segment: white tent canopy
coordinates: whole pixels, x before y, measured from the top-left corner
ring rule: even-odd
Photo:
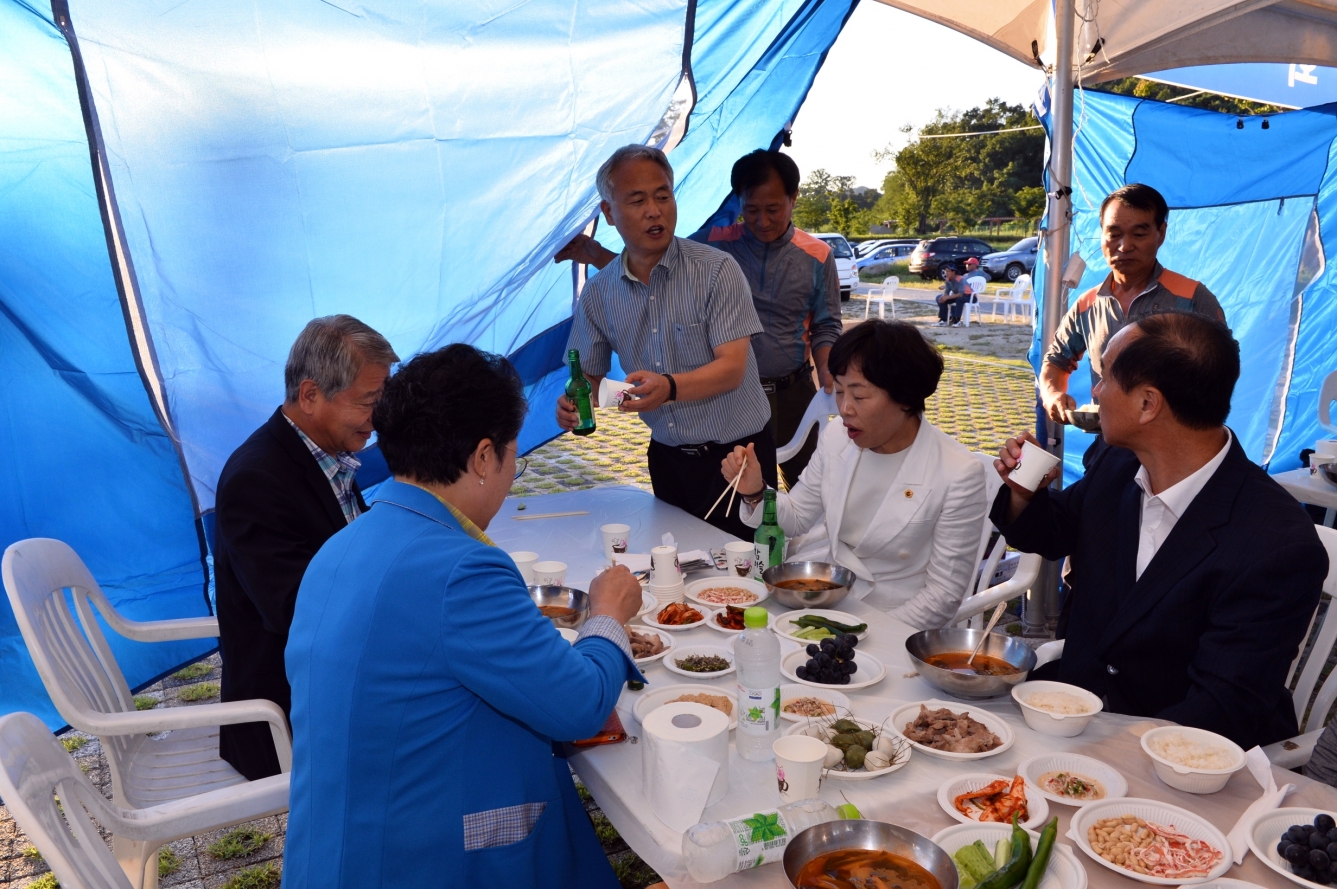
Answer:
[[[1179,67],[1252,62],[1285,62],[1331,66],[1337,58],[1337,0],[1077,0],[1073,28],[1073,59],[1083,80],[1097,82]],[[1016,59],[1034,65],[1038,57],[1048,67],[1056,57],[1054,0],[879,0],[884,3],[958,30]]]

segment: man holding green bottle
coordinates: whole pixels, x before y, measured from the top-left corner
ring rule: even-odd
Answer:
[[[602,212],[627,244],[620,258],[589,280],[580,296],[567,348],[579,352],[583,373],[595,390],[609,369],[615,351],[633,386],[619,409],[638,412],[652,431],[647,460],[655,496],[702,519],[727,483],[719,476],[719,461],[736,446],[752,442],[766,481],[776,484],[775,442],[769,430],[770,408],[760,383],[750,338],[762,330],[745,279],[736,261],[719,250],[674,236],[677,215],[671,167],[662,151],[634,144],[617,150],[597,173]],[[709,522],[745,540],[754,535],[734,511],[720,509],[711,514]],[[561,428],[574,431],[582,422],[576,404],[564,394],[557,400],[556,417]]]

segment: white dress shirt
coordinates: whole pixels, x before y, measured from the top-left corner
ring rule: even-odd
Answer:
[[[1217,454],[1197,471],[1156,495],[1152,493],[1150,480],[1145,465],[1139,468],[1134,480],[1143,492],[1140,520],[1140,529],[1136,565],[1136,575],[1139,579],[1180,518],[1224,460],[1231,447],[1233,437],[1227,428],[1227,443]]]

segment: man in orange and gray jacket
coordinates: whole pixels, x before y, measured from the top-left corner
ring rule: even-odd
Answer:
[[[1049,420],[1060,424],[1067,420],[1066,412],[1078,407],[1067,391],[1069,378],[1084,354],[1090,353],[1091,384],[1093,392],[1104,371],[1102,356],[1107,341],[1124,326],[1147,316],[1163,312],[1192,312],[1225,323],[1224,313],[1215,296],[1201,283],[1164,268],[1155,257],[1166,236],[1168,206],[1162,194],[1146,184],[1129,184],[1110,193],[1101,204],[1102,252],[1112,270],[1101,285],[1084,293],[1063,317],[1045,357],[1039,381],[1041,399]],[[1087,464],[1102,445],[1099,437],[1084,459]]]

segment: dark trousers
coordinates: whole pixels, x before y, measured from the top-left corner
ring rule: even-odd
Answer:
[[[771,410],[770,430],[776,447],[782,447],[791,441],[806,410],[817,390],[810,369],[790,382],[787,386],[762,380],[763,388],[767,394]],[[793,487],[815,451],[821,429],[820,425],[810,432],[802,448],[794,457],[780,465],[786,490]]]
[[[944,301],[939,303],[938,314],[938,319],[941,323],[949,320],[948,315],[950,309],[950,323],[958,323],[961,318],[965,301],[968,297],[963,296],[950,300]]]
[[[773,487],[777,484],[776,447],[769,428],[763,428],[757,434],[729,443],[709,443],[687,447],[675,447],[651,440],[647,453],[648,465],[654,496],[685,511],[701,519],[732,480],[723,478],[720,462],[735,447],[753,443],[765,484]],[[727,495],[708,519],[709,523],[743,540],[751,540],[756,532],[740,520],[741,496],[735,496],[733,509],[726,514],[728,499]]]

